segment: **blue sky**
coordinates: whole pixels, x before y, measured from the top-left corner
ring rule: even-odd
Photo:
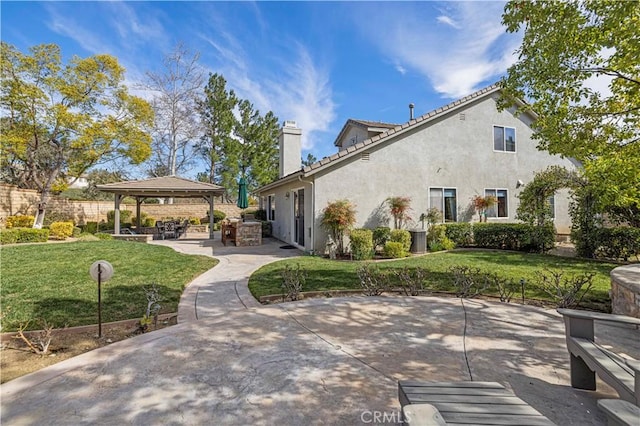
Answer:
[[[200,64],[206,72],[221,73],[240,97],[250,100],[262,112],[272,110],[281,120],[295,120],[303,131],[303,150],[320,158],[335,152],[334,140],[346,120],[351,118],[400,123],[408,120],[408,103],[413,102],[419,115],[497,81],[515,59],[514,52],[521,42],[521,35],[506,33],[500,22],[505,2],[97,2],[12,2],[2,0],[1,7],[1,38],[26,53],[30,46],[44,43],[57,43],[65,58],[103,53],[114,55],[127,70],[127,83],[141,82],[146,71],[159,71],[163,57],[179,42],[201,54]]]

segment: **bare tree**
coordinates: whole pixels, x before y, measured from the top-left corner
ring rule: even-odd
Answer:
[[[155,112],[155,120],[153,134],[153,152],[147,171],[150,176],[159,176],[176,175],[185,170],[193,160],[193,146],[201,132],[199,114],[195,113],[198,95],[202,92],[205,81],[204,73],[198,64],[200,56],[199,52],[192,52],[181,43],[177,43],[172,52],[164,56],[162,72],[147,72],[147,80],[144,87],[154,93],[152,104]]]

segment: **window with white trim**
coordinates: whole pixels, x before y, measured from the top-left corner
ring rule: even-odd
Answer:
[[[267,216],[267,220],[272,221],[276,220],[275,219],[275,196],[270,194],[267,198],[266,211]]]
[[[502,218],[508,218],[508,191],[505,189],[485,189],[485,196],[492,196],[497,199],[497,203],[486,211],[487,217]]]
[[[548,198],[548,203],[550,211],[550,217],[551,219],[555,219],[555,195],[553,195]]]
[[[457,222],[457,202],[456,189],[452,188],[429,188],[429,198],[430,208],[436,208],[442,215],[444,222]]]
[[[506,127],[500,126],[493,126],[494,149],[495,151],[512,152],[516,152],[516,143],[515,128]]]

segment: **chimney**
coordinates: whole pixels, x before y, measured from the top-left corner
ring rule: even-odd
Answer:
[[[414,103],[410,103],[409,105],[410,119],[411,120],[415,119],[414,118]]]
[[[279,178],[297,171],[301,169],[301,156],[302,152],[301,147],[301,129],[297,128],[296,122],[287,120],[280,131],[278,139],[279,141]]]

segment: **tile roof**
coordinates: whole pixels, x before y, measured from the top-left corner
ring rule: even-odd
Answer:
[[[354,155],[360,151],[372,145],[376,145],[381,143],[393,136],[404,132],[416,126],[420,125],[439,117],[447,113],[500,90],[500,86],[496,83],[472,93],[462,98],[424,114],[400,125],[395,125],[388,123],[383,123],[352,119],[348,120],[336,140],[337,141],[349,123],[360,123],[360,125],[369,125],[369,123],[383,124],[389,126],[388,130],[340,151],[339,152],[316,162],[291,175],[286,176],[263,187],[265,189],[274,187],[280,182],[286,179],[288,180],[295,175],[303,176],[309,176],[324,168],[328,167],[333,163]]]
[[[142,180],[126,181],[101,185],[97,185],[97,189],[107,192],[136,195],[175,196],[179,197],[196,196],[204,194],[223,194],[224,188],[218,185],[196,181],[174,176],[166,176]]]

